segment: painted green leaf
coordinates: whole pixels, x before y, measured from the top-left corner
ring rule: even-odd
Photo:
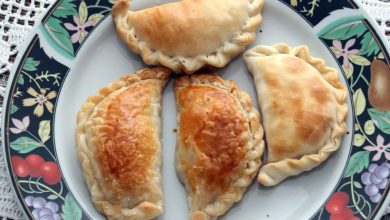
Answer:
[[[80,3],[79,10],[80,24],[84,24],[87,20],[88,12],[87,7],[84,1],[81,1]]]
[[[334,47],[332,46],[330,47],[331,51],[335,54],[334,55],[338,57],[341,56],[341,51],[340,51]]]
[[[21,85],[25,85],[24,84],[25,80],[24,82],[24,77],[21,73],[18,78],[17,83]]]
[[[342,67],[345,73],[347,79],[348,79],[352,76],[354,69],[353,64],[351,63],[349,63],[348,67],[345,67],[343,64]]]
[[[10,147],[15,150],[22,154],[31,152],[32,151],[39,147],[43,146],[42,145],[36,141],[28,137],[20,137],[14,141],[10,143]]]
[[[372,63],[369,60],[362,56],[353,54],[348,54],[348,57],[351,62],[357,65],[362,66],[368,66]]]
[[[375,126],[373,121],[372,120],[368,120],[368,122],[367,120],[364,126],[364,130],[367,135],[371,135],[375,133]]]
[[[73,57],[74,57],[74,50],[73,45],[71,41],[70,36],[66,29],[62,26],[62,22],[58,19],[53,17],[50,17],[45,25],[45,28],[50,36],[55,42],[57,44],[68,53]]]
[[[50,137],[50,121],[48,120],[44,120],[40,122],[38,132],[39,136],[41,139],[42,143],[45,143]]]
[[[356,21],[352,21],[345,23],[340,24],[327,32],[320,35],[320,37],[325,39],[332,40],[338,39],[339,40],[344,40],[349,39],[355,37],[360,37],[367,29],[361,20],[354,20]]]
[[[69,193],[65,198],[64,205],[62,205],[62,213],[61,215],[63,220],[80,220],[82,217],[82,212],[81,210],[76,203],[73,198]]]
[[[48,196],[47,199],[52,200],[54,200],[58,198],[58,196],[54,194],[52,194]]]
[[[361,88],[357,89],[353,95],[353,98],[355,110],[356,117],[357,116],[361,115],[364,111],[366,107],[366,99],[363,92]]]
[[[54,16],[64,18],[67,16],[73,15],[77,15],[76,6],[76,5],[72,3],[74,1],[72,0],[63,0],[53,13]]]
[[[24,64],[22,69],[26,71],[36,71],[38,66],[40,63],[40,61],[36,60],[33,59],[35,58],[29,58],[31,57],[27,58]]]
[[[23,94],[23,92],[19,91],[19,86],[18,88],[17,86],[16,91],[13,95],[13,97],[18,98],[22,96]]]
[[[15,105],[11,105],[10,110],[10,114],[13,114],[19,110],[19,108]]]
[[[354,181],[354,187],[358,188],[359,189],[363,188],[362,187],[362,185],[358,182]]]
[[[96,14],[91,15],[88,19],[88,21],[91,20],[94,22],[93,25],[96,25],[104,16],[101,14],[96,13]]]
[[[347,168],[345,172],[344,177],[349,177],[357,173],[359,173],[364,169],[368,167],[369,163],[369,152],[367,151],[360,151],[355,153],[351,156]]]
[[[371,108],[372,109],[368,109],[368,112],[375,125],[383,132],[387,134],[390,134],[390,111],[384,112],[378,111],[377,109]]]
[[[354,146],[355,146],[359,147],[363,145],[365,141],[365,137],[363,135],[359,134],[355,134],[354,137],[354,143],[353,141]]]
[[[80,33],[79,42],[82,43],[84,41],[86,36],[87,36],[86,32],[82,32]]]
[[[384,55],[383,52],[380,52],[378,55],[378,59],[384,59]]]
[[[77,11],[73,9],[61,8],[60,7],[56,9],[53,13],[53,15],[57,17],[66,18],[67,16],[71,16],[77,14]]]
[[[361,55],[365,55],[370,56],[373,54],[377,54],[380,50],[380,49],[377,43],[374,38],[370,32],[367,32],[363,37],[363,38],[361,41],[361,47],[362,45],[360,52]]]

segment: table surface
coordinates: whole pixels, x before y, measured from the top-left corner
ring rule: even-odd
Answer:
[[[54,0],[0,0],[0,87],[0,108],[2,105],[3,97],[5,94],[5,89],[8,77],[14,61],[19,49],[23,44],[34,24],[39,20],[40,16],[45,13],[48,7]],[[23,219],[23,215],[21,211],[18,207],[18,202],[15,200],[12,189],[9,183],[2,153],[0,149],[0,218],[3,217],[15,219]],[[378,23],[381,29],[381,31],[387,35],[390,43],[390,0],[357,0],[362,3],[364,7],[368,12]],[[390,219],[390,214],[383,216],[383,219]]]

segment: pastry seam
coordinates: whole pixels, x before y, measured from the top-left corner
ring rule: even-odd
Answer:
[[[147,42],[141,40],[136,37],[134,28],[132,27],[128,30],[122,27],[122,23],[125,22],[128,26],[126,13],[127,13],[132,0],[120,0],[112,7],[112,13],[118,34],[134,52],[140,54],[146,64],[153,65],[162,65],[170,68],[175,72],[183,72],[190,74],[206,65],[221,67],[225,66],[232,58],[245,49],[246,45],[250,44],[254,40],[256,33],[256,29],[262,20],[261,11],[264,5],[264,0],[249,0],[249,17],[240,30],[236,32],[230,41],[226,42],[216,49],[215,53],[207,54],[201,54],[195,57],[170,56],[160,51],[157,51],[149,47]]]

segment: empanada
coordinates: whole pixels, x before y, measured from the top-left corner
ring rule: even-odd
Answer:
[[[162,154],[160,138],[161,132],[160,112],[161,108],[161,93],[167,82],[171,71],[164,68],[142,69],[134,74],[129,74],[101,89],[97,95],[89,97],[78,113],[76,137],[78,156],[83,168],[84,176],[96,208],[110,219],[151,219],[163,213],[163,196],[161,174],[161,166]]]
[[[120,0],[112,7],[112,15],[116,25],[116,29],[119,35],[122,39],[134,52],[140,54],[146,64],[155,65],[162,65],[168,67],[176,72],[181,72],[192,73],[197,70],[208,64],[217,67],[223,67],[235,56],[245,49],[245,47],[255,39],[255,31],[262,19],[260,14],[265,0],[183,0],[178,2],[159,5],[151,8],[138,11],[133,11],[129,10],[130,0]]]
[[[188,217],[193,220],[215,219],[226,212],[233,204],[241,199],[246,189],[258,171],[264,146],[263,137],[263,130],[260,124],[258,112],[253,108],[250,96],[246,93],[239,90],[235,83],[231,81],[225,81],[216,75],[212,74],[196,74],[182,77],[174,81],[174,88],[178,113],[178,126],[176,156],[176,168],[179,178],[185,185],[187,192],[190,212]]]
[[[306,46],[291,48],[285,44],[277,44],[273,46],[257,46],[244,53],[244,58],[249,70],[253,75],[260,105],[268,152],[266,164],[260,170],[258,181],[262,184],[268,186],[275,185],[287,178],[312,169],[328,158],[330,154],[339,149],[341,137],[347,132],[345,120],[348,110],[346,103],[347,92],[340,81],[337,70],[326,66],[324,60],[312,57]]]

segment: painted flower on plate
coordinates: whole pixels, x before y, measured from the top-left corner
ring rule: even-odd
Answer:
[[[19,120],[15,118],[12,118],[12,121],[15,127],[11,127],[10,130],[12,133],[17,134],[18,134],[26,130],[30,123],[30,121],[29,116],[25,116],[22,120]]]
[[[380,135],[378,135],[377,138],[377,146],[365,146],[364,149],[368,151],[374,151],[378,152],[374,155],[373,160],[373,161],[377,161],[381,159],[382,154],[384,154],[386,159],[389,160],[390,160],[390,152],[385,151],[389,148],[390,148],[390,143],[389,143],[386,145],[384,145],[384,138]]]
[[[35,109],[34,110],[34,115],[38,116],[39,117],[43,115],[44,111],[44,105],[51,114],[53,111],[54,105],[49,101],[57,96],[57,93],[54,91],[47,92],[47,90],[45,89],[41,89],[40,88],[39,93],[31,87],[27,89],[27,93],[33,97],[31,98],[25,98],[23,101],[23,106],[32,106],[36,105]]]
[[[332,45],[333,43],[333,47],[332,50],[336,56],[338,58],[342,57],[343,59],[343,65],[344,67],[348,67],[350,64],[349,57],[348,57],[350,54],[355,55],[359,53],[359,50],[355,49],[349,49],[355,44],[356,40],[355,38],[354,38],[347,41],[344,48],[343,49],[342,42],[339,40],[333,40]]]
[[[67,29],[73,31],[77,31],[71,37],[72,44],[77,42],[81,43],[85,38],[85,36],[89,33],[85,30],[87,27],[94,26],[92,25],[96,22],[92,20],[84,21],[83,20],[85,19],[80,19],[80,17],[75,15],[73,16],[74,24],[75,22],[76,26],[70,23],[65,23],[64,25]]]

